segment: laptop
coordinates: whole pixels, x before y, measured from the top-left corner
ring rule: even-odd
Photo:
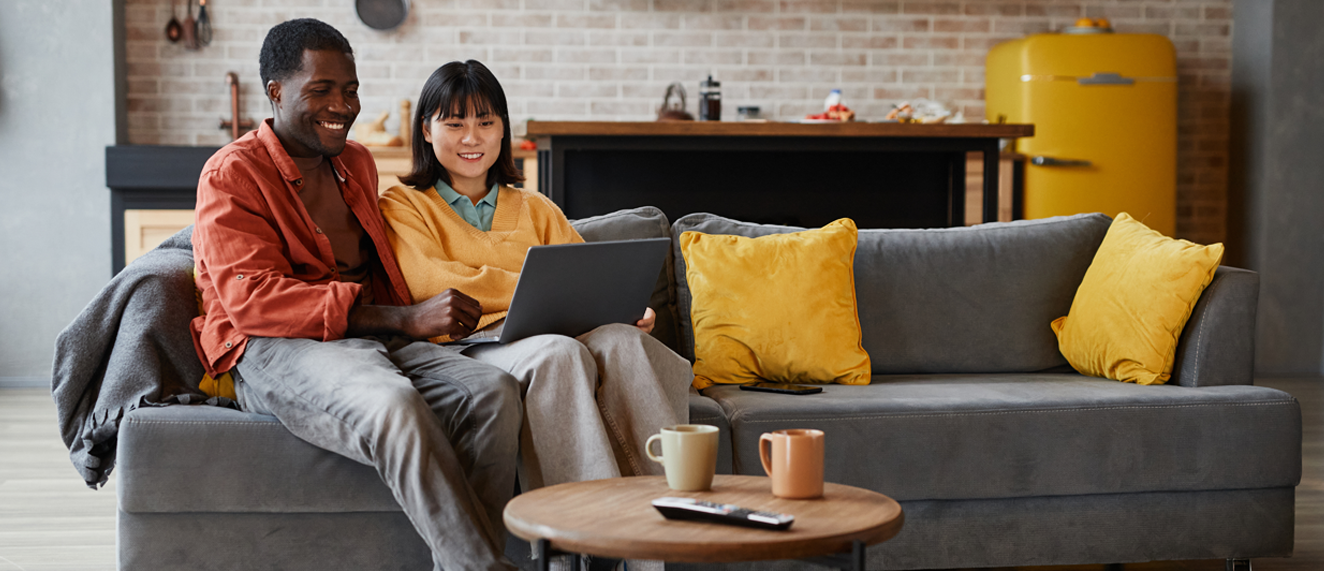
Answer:
[[[538,246],[528,249],[507,315],[499,322],[451,343],[458,344],[507,343],[535,335],[556,334],[575,337],[607,323],[633,324],[642,318],[660,274],[671,241],[666,238]]]

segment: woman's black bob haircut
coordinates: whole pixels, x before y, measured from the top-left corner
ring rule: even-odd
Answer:
[[[425,190],[433,186],[439,178],[450,185],[453,179],[436,158],[432,145],[422,137],[429,119],[441,112],[441,118],[488,114],[499,116],[503,124],[503,138],[500,153],[497,160],[487,173],[487,187],[495,184],[508,185],[524,181],[524,176],[515,166],[511,145],[511,125],[506,97],[497,79],[487,67],[474,59],[463,62],[456,61],[445,64],[432,73],[424,85],[413,114],[412,153],[412,172],[399,178],[402,183],[417,190]]]

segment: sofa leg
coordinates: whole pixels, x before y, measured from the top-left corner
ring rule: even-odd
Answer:
[[[1104,567],[1104,571],[1124,571],[1124,564],[1120,563],[1114,563],[1112,564],[1106,564]]]
[[[1252,566],[1249,559],[1228,558],[1226,561],[1226,571],[1252,571]]]

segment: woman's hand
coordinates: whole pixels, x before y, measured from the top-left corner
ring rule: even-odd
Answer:
[[[651,333],[655,325],[656,319],[656,314],[652,308],[646,308],[643,318],[636,322],[636,327],[638,328],[646,334]]]

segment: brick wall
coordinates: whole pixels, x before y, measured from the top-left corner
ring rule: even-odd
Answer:
[[[129,137],[134,144],[219,145],[229,140],[217,123],[230,112],[224,75],[232,70],[241,76],[242,117],[260,120],[271,115],[258,80],[257,54],[267,28],[291,17],[317,17],[341,29],[355,47],[363,106],[360,123],[390,110],[389,130],[395,132],[399,100],[416,98],[425,77],[440,64],[457,59],[477,58],[490,66],[506,88],[513,120],[652,120],[668,82],[683,81],[694,113],[699,81],[709,73],[722,82],[725,118],[733,118],[736,106],[757,105],[772,119],[794,119],[819,110],[830,88],[841,88],[844,101],[864,119],[880,119],[897,101],[923,97],[947,103],[972,120],[983,118],[983,61],[990,46],[1031,33],[1058,30],[1080,17],[1108,17],[1119,31],[1165,34],[1176,44],[1180,77],[1178,235],[1200,242],[1220,241],[1225,234],[1227,140],[1230,91],[1231,0],[928,0],[415,0],[408,20],[393,32],[376,32],[358,21],[348,0],[210,0],[208,7],[215,31],[211,45],[195,52],[165,41],[164,29],[172,11],[166,0],[126,0],[126,35]]]

